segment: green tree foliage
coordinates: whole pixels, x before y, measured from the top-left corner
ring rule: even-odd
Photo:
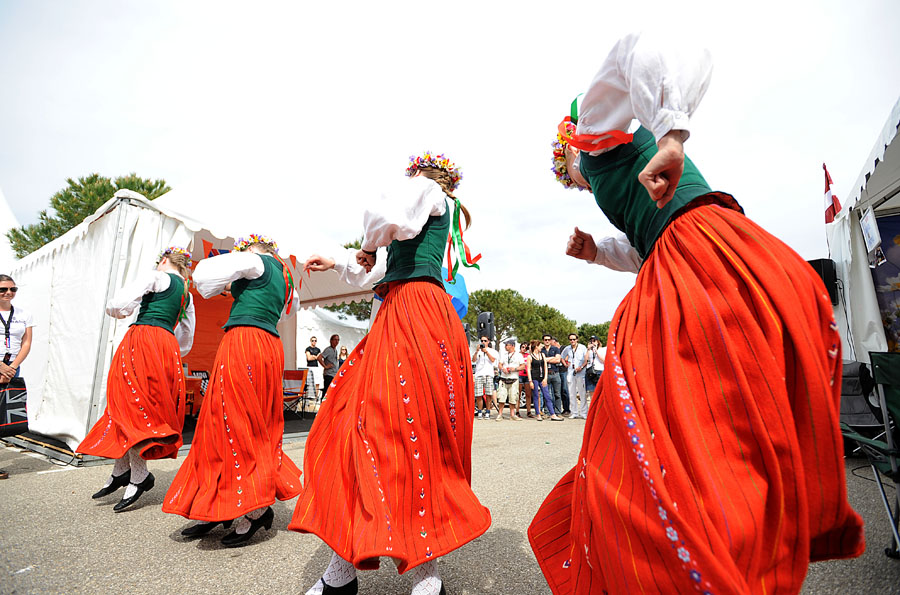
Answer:
[[[46,208],[39,213],[38,222],[9,230],[7,236],[11,246],[19,258],[23,257],[63,234],[80,223],[83,219],[92,214],[120,189],[127,189],[140,193],[151,201],[171,190],[164,180],[143,179],[133,173],[117,178],[113,181],[96,173],[76,180],[67,179],[67,187],[54,194],[49,201],[54,214],[50,214]]]
[[[523,296],[513,289],[502,289],[500,290],[476,290],[469,295],[469,309],[464,321],[472,329],[477,329],[477,317],[480,312],[493,311],[497,341],[514,335],[520,342],[533,339],[540,339],[545,332],[557,337],[563,337],[576,329],[576,322],[569,319],[556,309]]]
[[[360,301],[356,302],[336,305],[325,306],[325,309],[337,313],[340,319],[345,319],[350,316],[362,321],[366,321],[370,318],[372,305],[371,301]],[[362,237],[343,245],[344,248],[352,248],[357,250],[361,248]]]
[[[580,324],[577,330],[580,342],[586,344],[588,339],[592,336],[596,336],[601,340],[603,345],[607,345],[607,338],[610,322],[608,321],[600,324],[584,323]]]

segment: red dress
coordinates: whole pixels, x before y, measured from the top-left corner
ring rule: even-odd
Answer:
[[[304,461],[306,482],[288,529],[318,535],[341,557],[361,569],[377,568],[380,555],[396,559],[400,573],[451,551],[484,533],[490,525],[490,514],[471,490],[471,445],[473,425],[473,386],[468,345],[459,319],[444,289],[433,281],[392,282],[368,336],[355,348],[337,375],[307,439]]]
[[[284,368],[284,353],[280,338],[274,334],[289,294],[296,294],[284,274],[284,263],[271,257],[236,251],[201,261],[194,275],[199,292],[206,297],[217,294],[230,281],[234,301],[224,336],[217,351],[213,369],[189,453],[172,482],[164,499],[162,511],[201,521],[216,522],[235,519],[247,513],[296,496],[300,489],[300,469],[281,451],[284,426],[282,380]],[[251,279],[247,274],[255,266],[261,272]]]
[[[800,590],[810,561],[860,555],[864,548],[861,518],[847,504],[841,437],[838,428],[841,371],[840,342],[827,292],[815,273],[795,252],[737,212],[713,204],[691,209],[671,221],[640,270],[635,285],[611,321],[605,369],[590,409],[578,464],[552,490],[529,528],[529,540],[554,594],[630,593],[794,593]]]
[[[179,345],[173,333],[157,326],[145,325],[133,325],[128,329],[113,358],[107,377],[107,406],[104,414],[95,424],[76,450],[80,453],[114,459],[122,458],[130,448],[139,445],[141,457],[147,460],[177,457],[177,453],[182,444],[185,390]]]

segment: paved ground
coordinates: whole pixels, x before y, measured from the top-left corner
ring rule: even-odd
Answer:
[[[83,468],[61,467],[31,453],[0,447],[0,466],[10,471],[10,479],[0,482],[0,593],[302,593],[319,577],[331,554],[316,537],[285,530],[295,501],[276,503],[274,530],[258,534],[250,546],[233,550],[220,548],[217,536],[194,542],[183,541],[178,532],[188,524],[182,518],[160,512],[161,500],[181,460],[150,463],[157,480],[156,488],[144,496],[134,510],[114,515],[112,509],[119,495],[95,502],[89,496],[102,484],[112,467],[105,465]],[[576,459],[585,422],[576,419],[558,423],[476,421],[474,445],[474,490],[493,514],[493,526],[483,537],[441,559],[441,570],[451,594],[543,594],[550,593],[525,538],[525,530],[545,494]],[[887,559],[882,552],[889,531],[874,483],[849,473],[865,463],[855,459],[848,461],[848,482],[852,503],[867,521],[868,552],[857,560],[813,564],[804,590],[804,594],[837,593],[900,593],[900,561]],[[360,593],[373,595],[409,593],[409,577],[399,577],[389,563],[379,571],[362,573]],[[302,444],[293,444],[285,450],[299,464],[302,460]],[[856,472],[867,478],[871,473],[866,467]]]

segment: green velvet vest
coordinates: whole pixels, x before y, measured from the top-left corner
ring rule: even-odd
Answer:
[[[184,290],[184,279],[174,273],[167,273],[170,279],[170,285],[165,291],[145,294],[142,299],[138,316],[132,326],[139,325],[156,326],[173,332],[176,325],[181,308],[181,300]],[[190,302],[190,295],[188,295],[188,305]]]
[[[674,214],[697,197],[710,193],[710,188],[691,160],[685,156],[684,171],[673,198],[666,206],[660,209],[650,197],[646,189],[638,180],[638,175],[657,152],[656,140],[649,131],[642,127],[635,132],[633,141],[596,156],[581,152],[580,172],[590,184],[597,204],[615,227],[624,233],[642,259],[646,259],[661,234]]]
[[[237,326],[251,326],[259,328],[279,337],[276,327],[285,304],[286,285],[283,276],[281,263],[271,256],[261,255],[264,266],[264,273],[254,280],[240,279],[233,282],[231,291],[234,301],[227,321],[223,328],[227,329]]]
[[[376,288],[389,282],[420,278],[426,278],[442,284],[441,262],[447,246],[451,217],[452,204],[449,200],[444,215],[429,217],[420,233],[414,238],[403,241],[394,240],[388,247],[385,277],[376,284]]]

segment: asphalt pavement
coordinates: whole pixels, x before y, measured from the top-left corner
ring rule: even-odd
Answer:
[[[191,523],[160,511],[161,501],[182,459],[149,462],[157,484],[130,510],[117,514],[112,511],[122,492],[94,502],[89,496],[103,484],[112,466],[70,467],[18,448],[0,446],[0,467],[7,469],[11,477],[0,482],[0,593],[296,593],[302,593],[318,579],[330,559],[330,551],[318,538],[285,530],[296,500],[275,503],[275,522],[271,531],[260,531],[246,548],[228,549],[220,547],[221,528],[199,541],[186,541],[179,532]],[[585,421],[548,422],[476,420],[473,447],[473,489],[491,511],[494,523],[484,536],[440,559],[440,570],[450,595],[498,594],[537,595],[550,593],[528,544],[525,531],[545,495],[577,459]],[[883,554],[890,528],[865,460],[849,459],[847,465],[850,500],[866,521],[868,549],[863,558],[812,564],[803,594],[900,593],[900,561],[889,559]],[[386,560],[379,570],[360,573],[360,593],[373,595],[410,593],[410,576],[398,576],[393,564]],[[303,442],[286,445],[285,453],[302,465]]]

